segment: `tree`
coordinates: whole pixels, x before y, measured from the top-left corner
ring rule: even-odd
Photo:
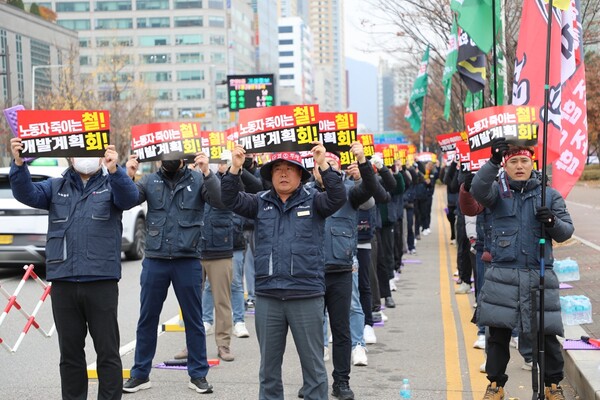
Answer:
[[[600,55],[596,52],[588,52],[585,56],[586,80],[587,102],[588,136],[588,143],[589,145],[588,154],[594,154],[598,155],[600,148],[600,83],[596,77],[600,76]]]
[[[40,11],[40,9],[37,3],[32,3],[30,6],[29,12],[32,14],[36,15],[41,16]]]
[[[10,5],[21,9],[24,10],[24,5],[23,0],[8,0],[7,3],[8,4]]]

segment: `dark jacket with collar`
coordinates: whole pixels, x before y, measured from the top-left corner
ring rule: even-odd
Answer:
[[[169,180],[161,171],[144,176],[137,184],[139,192],[138,205],[146,200],[148,208],[146,220],[147,232],[145,254],[147,258],[169,259],[182,258],[201,258],[201,229],[203,222],[205,205],[207,202],[214,206],[224,208],[220,200],[219,180],[211,171],[207,177],[198,172],[185,167],[177,175],[174,181]]]
[[[33,183],[27,166],[18,167],[12,162],[10,176],[11,188],[16,199],[31,207],[48,210],[48,231],[46,249],[46,276],[48,280],[89,281],[111,279],[120,280],[121,273],[122,211],[136,205],[137,193],[136,186],[119,165],[115,174],[109,174],[103,170],[92,176],[85,187],[78,173],[71,168],[67,169],[61,178],[52,178],[42,182]]]
[[[323,242],[325,219],[341,208],[346,203],[346,191],[339,174],[329,168],[321,173],[326,191],[322,192],[301,185],[284,203],[273,189],[253,194],[242,192],[239,175],[226,174],[223,178],[221,188],[223,202],[236,214],[255,220],[255,294],[285,299],[322,296],[325,291]]]

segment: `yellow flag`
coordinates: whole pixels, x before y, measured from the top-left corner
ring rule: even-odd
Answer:
[[[553,3],[553,7],[555,7],[557,8],[565,11],[569,9],[571,1],[569,0],[554,0]],[[544,3],[549,3],[549,1],[547,0],[543,0],[546,2]]]

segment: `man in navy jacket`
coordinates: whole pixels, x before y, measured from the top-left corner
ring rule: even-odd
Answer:
[[[275,154],[271,161],[261,168],[261,176],[273,185],[272,190],[251,194],[242,192],[239,175],[244,161],[244,149],[238,145],[233,151],[232,166],[221,182],[221,196],[224,204],[237,214],[255,220],[255,235],[256,239],[255,268],[256,297],[255,314],[256,330],[261,354],[259,399],[284,399],[281,369],[288,330],[290,326],[299,354],[303,375],[304,398],[311,400],[327,399],[327,374],[323,359],[324,341],[322,331],[325,286],[323,245],[325,219],[341,208],[347,200],[346,191],[340,175],[329,166],[325,159],[325,149],[321,143],[314,142],[313,155],[316,166],[320,171],[326,192],[320,192],[302,185],[310,176],[309,172],[303,167],[300,156],[294,153]]]
[[[117,315],[118,301],[118,282],[121,277],[121,263],[122,211],[135,206],[137,198],[137,190],[133,182],[118,164],[118,156],[113,145],[108,146],[103,158],[95,157],[75,158],[71,160],[72,166],[64,172],[62,177],[33,183],[27,166],[20,156],[23,146],[20,138],[12,138],[11,149],[14,158],[9,175],[12,190],[16,199],[31,207],[48,210],[48,231],[46,249],[46,278],[53,283],[51,294],[53,315],[57,330],[60,353],[60,367],[62,399],[86,399],[88,388],[87,366],[84,349],[88,329],[97,353],[99,386],[97,399],[121,399],[122,365],[119,351],[120,341]]]

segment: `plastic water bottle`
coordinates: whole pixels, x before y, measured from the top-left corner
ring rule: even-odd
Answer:
[[[400,395],[401,399],[411,399],[411,391],[409,381],[406,377],[404,380],[403,378],[402,388],[401,386]]]

